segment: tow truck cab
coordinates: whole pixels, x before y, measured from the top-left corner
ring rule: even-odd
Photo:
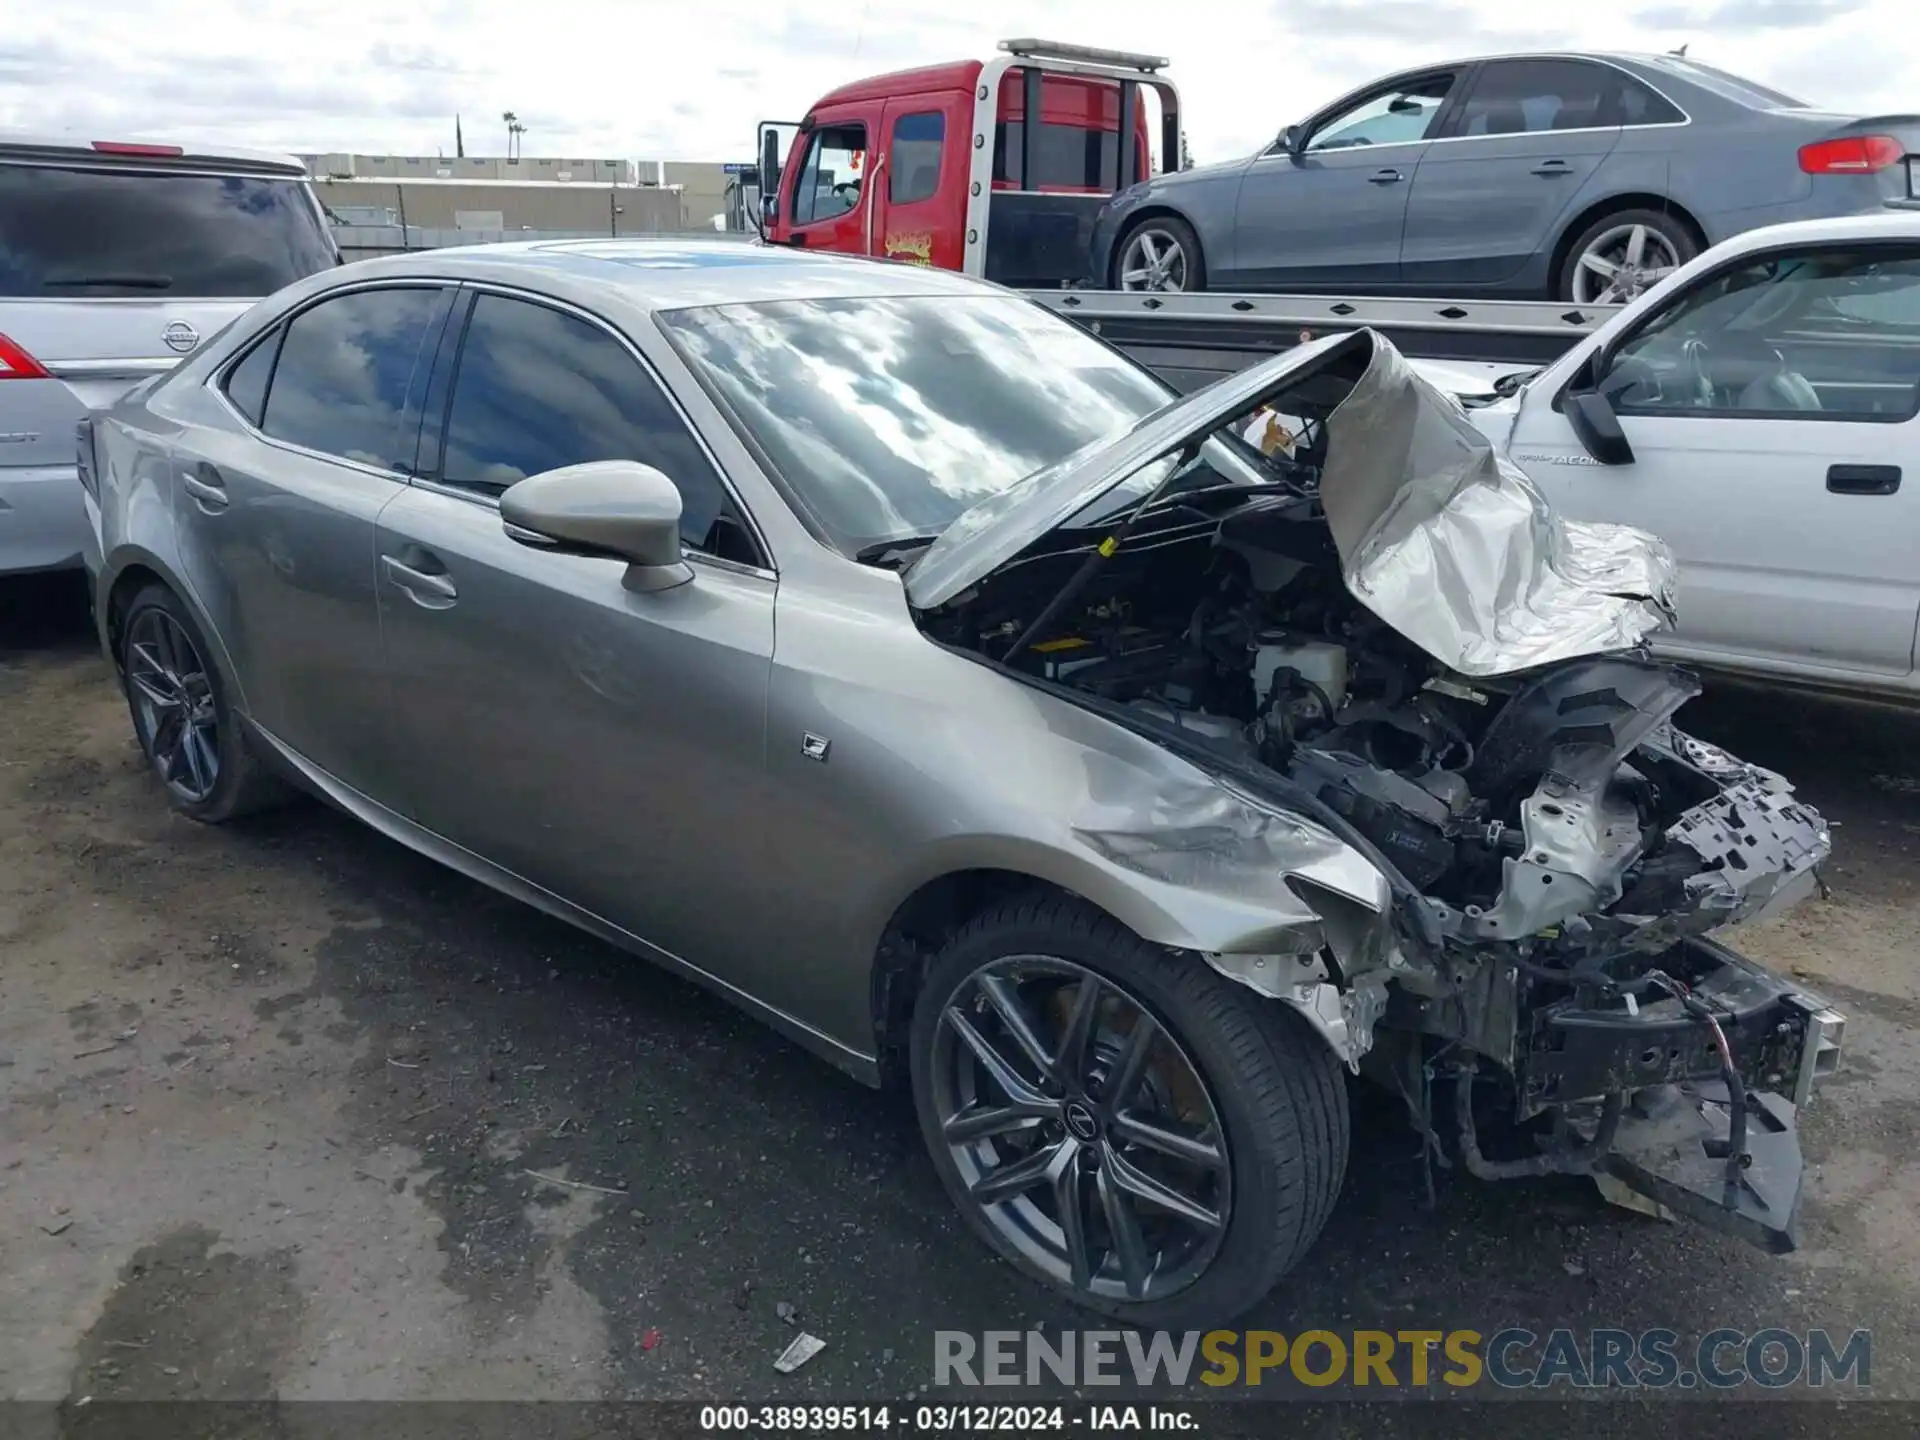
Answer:
[[[1093,219],[1107,198],[1152,174],[1153,153],[1143,86],[1158,92],[1161,126],[1159,154],[1177,166],[1181,153],[1177,89],[1158,73],[1168,62],[1162,58],[1025,39],[1000,42],[998,56],[869,77],[820,98],[797,127],[766,121],[759,130],[763,235],[769,242],[957,269],[1014,287],[1049,289],[1085,278]],[[1131,115],[1131,145],[1121,146],[1122,115]],[[780,136],[796,128],[783,165]]]

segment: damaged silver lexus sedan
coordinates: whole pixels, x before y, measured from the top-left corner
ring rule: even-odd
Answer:
[[[280,293],[80,432],[98,623],[158,779],[186,815],[221,822],[305,787],[431,857],[710,986],[861,1079],[909,1084],[934,1165],[966,1219],[1005,1259],[1095,1308],[1146,1326],[1224,1321],[1253,1303],[1313,1244],[1344,1182],[1349,1070],[1401,1096],[1433,1164],[1492,1180],[1565,1173],[1777,1248],[1790,1244],[1801,1169],[1794,1117],[1839,1051],[1841,1017],[1711,937],[1803,896],[1830,847],[1826,825],[1782,780],[1675,727],[1698,681],[1641,649],[1667,616],[1670,556],[1642,532],[1561,522],[1445,398],[1368,331],[1307,344],[1185,399],[1090,335],[1006,292],[942,272],[757,248],[592,242],[454,250],[348,266]]]

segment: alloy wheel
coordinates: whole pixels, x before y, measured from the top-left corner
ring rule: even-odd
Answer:
[[[1643,223],[1626,223],[1603,231],[1580,253],[1573,271],[1573,302],[1580,304],[1625,304],[1674,272],[1681,262],[1672,241],[1660,231]]]
[[[1148,226],[1131,236],[1123,252],[1120,270],[1121,288],[1130,291],[1183,291],[1187,288],[1189,264],[1185,248],[1180,239],[1166,230]]]
[[[1204,1079],[1177,1040],[1137,998],[1111,980],[1057,957],[1025,955],[998,959],[973,972],[948,999],[936,1025],[931,1068],[933,1105],[967,1205],[1014,1251],[1055,1282],[1103,1298],[1128,1301],[1161,1300],[1193,1284],[1210,1266],[1228,1229],[1232,1191],[1231,1163],[1218,1109]]]
[[[208,670],[190,636],[174,617],[157,607],[141,610],[130,623],[126,652],[127,683],[132,700],[140,743],[162,779],[173,792],[188,803],[205,802],[219,782],[220,744],[218,717]]]

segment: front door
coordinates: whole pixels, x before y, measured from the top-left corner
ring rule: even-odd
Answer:
[[[421,392],[453,291],[414,283],[338,293],[294,315],[242,355],[219,379],[223,394],[250,429],[197,428],[184,434],[176,463],[174,513],[185,579],[229,649],[250,716],[307,760],[359,792],[391,804],[394,792],[373,554],[375,518],[407,486],[404,472],[414,461]]]
[[[745,969],[776,963],[758,944],[750,907],[714,906],[712,896],[750,892],[759,862],[759,806],[776,587],[714,467],[653,376],[623,339],[581,314],[484,291],[471,304],[445,412],[430,411],[422,480],[381,514],[376,546],[399,750],[407,759],[415,819],[444,838],[681,958],[742,984]],[[617,457],[655,465],[680,485],[683,533],[697,578],[672,590],[636,595],[622,586],[623,562],[550,553],[515,541],[503,529],[496,497],[521,477],[567,465]]]
[[[1679,560],[1679,624],[1672,649],[1703,660],[1755,657],[1767,668],[1815,667],[1836,679],[1901,677],[1912,673],[1920,596],[1920,347],[1920,244],[1805,246],[1737,260],[1691,289],[1616,348],[1599,380],[1634,451],[1634,464],[1612,468],[1589,465],[1549,392],[1528,394],[1510,444],[1515,459],[1572,516],[1634,524],[1666,538]]]
[[[873,148],[879,133],[882,104],[875,102],[827,107],[813,113],[811,130],[805,132],[798,163],[790,165],[782,181],[783,201],[781,240],[796,247],[862,255],[875,253],[868,181]]]
[[[1303,147],[1297,153],[1280,144],[1251,163],[1241,177],[1231,253],[1213,281],[1219,288],[1320,289],[1390,285],[1397,280],[1411,183],[1455,84],[1451,72],[1405,80],[1369,93],[1313,121]]]
[[[1621,132],[1611,100],[1618,72],[1587,60],[1514,58],[1483,64],[1447,136],[1427,150],[1412,184],[1401,259],[1401,281],[1444,295],[1446,286],[1478,286],[1508,280],[1549,247],[1582,188],[1619,142]]]
[[[949,146],[948,135],[965,136],[969,121],[957,99],[937,94],[887,101],[882,121],[885,143],[869,203],[875,207],[873,254],[891,259],[958,271],[964,264],[964,216],[967,158],[964,142]]]

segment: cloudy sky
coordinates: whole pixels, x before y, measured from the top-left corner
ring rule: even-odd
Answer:
[[[1554,0],[1126,0],[842,0],[815,6],[780,0],[103,0],[0,0],[0,128],[75,129],[90,138],[187,137],[289,151],[452,154],[456,112],[463,118],[469,154],[503,153],[505,109],[527,124],[526,155],[751,160],[757,119],[796,119],[823,90],[866,73],[990,53],[999,37],[1030,35],[1169,55],[1183,93],[1191,150],[1203,162],[1252,151],[1288,123],[1357,82],[1407,64],[1503,49],[1588,46],[1665,50],[1689,41],[1691,57],[1760,79],[1812,103],[1870,111],[1920,111],[1913,59],[1920,28],[1911,0],[1619,0],[1604,6]]]

